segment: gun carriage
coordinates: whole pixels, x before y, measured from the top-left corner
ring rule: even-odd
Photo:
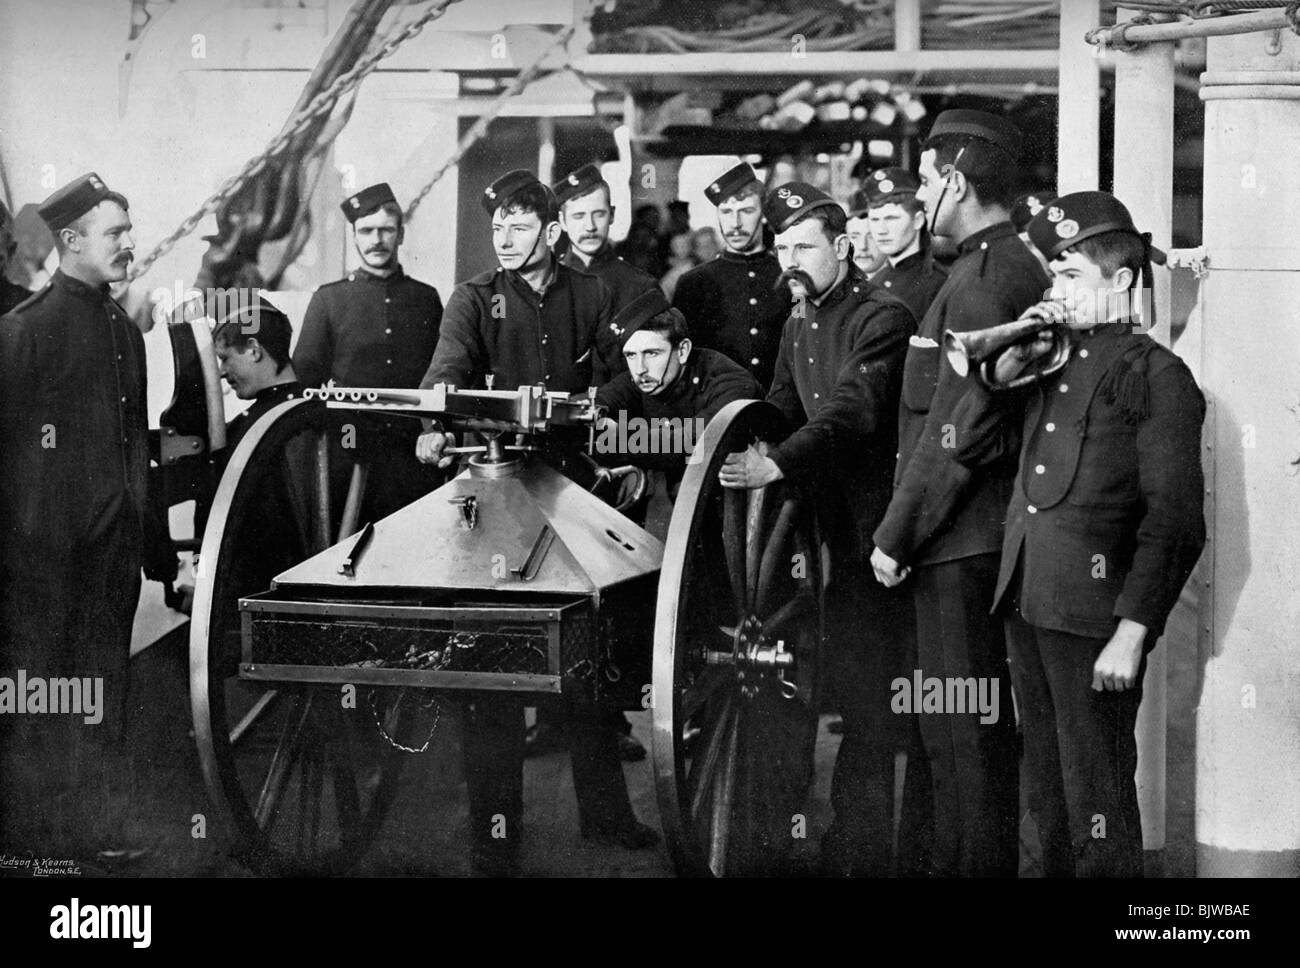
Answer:
[[[813,775],[826,571],[812,499],[786,481],[752,493],[722,489],[716,475],[727,453],[779,435],[777,411],[758,401],[734,402],[711,421],[690,459],[663,544],[609,503],[614,484],[629,470],[603,468],[591,458],[599,410],[588,397],[522,387],[515,391],[463,390],[441,384],[431,390],[325,389],[280,405],[259,419],[234,449],[212,497],[196,579],[190,638],[191,706],[203,773],[215,812],[241,860],[264,874],[343,872],[372,843],[395,795],[404,761],[439,739],[438,722],[461,698],[503,691],[539,700],[572,692],[627,708],[652,707],[654,780],[667,840],[679,871],[717,875],[770,871],[789,849],[791,816],[800,810]],[[447,483],[380,521],[361,520],[369,470],[362,454],[339,460],[348,429],[397,418],[428,418],[483,440]]]

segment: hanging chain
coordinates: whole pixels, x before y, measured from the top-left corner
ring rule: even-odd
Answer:
[[[535,61],[518,74],[497,97],[460,140],[455,151],[439,168],[413,199],[404,214],[404,222],[409,222],[414,213],[437,182],[441,180],[450,169],[458,165],[465,152],[484,136],[491,122],[495,120],[510,99],[517,95],[541,73],[542,66],[553,50],[566,44],[576,31],[576,25],[571,25],[560,32]]]
[[[317,95],[262,152],[248,161],[238,174],[230,178],[192,214],[133,266],[129,279],[133,281],[148,271],[156,261],[165,255],[182,239],[191,234],[205,217],[216,212],[243,189],[248,182],[265,168],[271,160],[282,154],[305,129],[320,117],[332,111],[338,100],[356,87],[388,57],[407,41],[419,34],[426,25],[443,14],[456,0],[439,0],[425,12],[389,37],[378,49],[359,60],[353,68],[337,77],[328,88]]]
[[[383,725],[383,720],[376,707],[375,694],[377,690],[368,690],[368,703],[378,732],[393,748],[406,753],[419,754],[427,751],[440,720],[442,707],[436,695],[431,695],[429,699],[418,707],[433,710],[433,723],[425,740],[419,748],[407,746],[392,737]],[[407,689],[401,689],[390,709],[397,713],[407,693]]]

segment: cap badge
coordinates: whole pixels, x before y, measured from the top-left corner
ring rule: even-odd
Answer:
[[[802,197],[798,195],[790,195],[786,200],[787,205],[792,209],[796,209],[800,207],[805,203]]]
[[[348,200],[352,208],[356,209],[360,207],[360,200],[355,196]]]
[[[710,187],[710,191],[717,193],[720,191],[720,187],[719,183],[715,182]]]
[[[567,180],[569,184],[575,187],[579,185],[579,180],[575,174],[571,173],[568,177]]]
[[[894,183],[886,179],[881,181],[878,187],[881,193],[889,193],[893,191],[895,187]]]
[[[1056,228],[1057,235],[1063,239],[1070,239],[1077,235],[1080,229],[1079,225],[1075,220],[1067,219],[1059,223]]]
[[[95,190],[103,190],[104,186],[100,179],[94,175],[90,175],[88,178],[89,183]]]
[[[1060,222],[1064,217],[1064,211],[1055,205],[1048,210],[1047,219],[1051,222],[1055,223]]]
[[[1036,196],[1029,196],[1026,201],[1027,206],[1030,212],[1031,216],[1037,216],[1044,206]]]
[[[497,197],[496,192],[493,187],[490,186],[485,190],[485,194],[488,198],[493,200]]]

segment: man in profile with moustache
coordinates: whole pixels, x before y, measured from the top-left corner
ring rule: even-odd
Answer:
[[[24,716],[21,723],[0,722],[4,791],[0,831],[13,847],[86,860],[124,858],[123,808],[133,782],[132,765],[123,744],[132,626],[140,591],[149,452],[144,338],[109,292],[110,285],[125,280],[134,255],[128,200],[90,172],[65,185],[40,204],[39,213],[53,234],[60,264],[48,285],[0,320],[0,675],[12,677],[22,668],[29,678],[84,677],[103,680],[103,720],[93,726],[74,716]]]
[[[817,497],[822,526],[830,550],[831,582],[827,590],[829,678],[845,725],[830,793],[835,819],[822,842],[822,872],[832,876],[883,876],[895,869],[892,855],[895,758],[899,747],[914,747],[915,717],[892,712],[890,683],[910,666],[910,604],[905,593],[875,585],[870,570],[871,534],[889,502],[897,440],[897,410],[903,362],[916,323],[906,305],[867,280],[852,260],[844,210],[822,191],[806,183],[790,182],[767,193],[763,214],[775,234],[775,250],[795,304],[785,325],[768,400],[783,414],[790,434],[779,443],[760,443],[727,457],[718,477],[723,487],[754,490],[784,479],[804,482]],[[907,873],[915,839],[924,842],[929,777],[914,759],[906,774],[901,818],[899,867]]]

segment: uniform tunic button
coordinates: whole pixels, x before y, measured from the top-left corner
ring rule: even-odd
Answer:
[[[757,335],[758,333],[758,329],[756,328],[751,328],[749,331],[750,335]]]
[[[1044,465],[1040,464],[1035,467],[1035,473],[1040,475],[1044,474],[1046,469]]]
[[[757,303],[757,299],[753,297],[752,296],[749,300],[749,304],[752,305],[756,305]]]
[[[755,278],[756,274],[755,272],[751,271],[748,272],[748,277],[751,278]]]
[[[386,297],[385,300],[385,304],[390,303],[392,302],[391,298]]]
[[[1059,392],[1064,393],[1068,392],[1068,385],[1063,383],[1059,387]]]
[[[390,365],[392,364],[392,360],[391,359],[387,359],[389,360],[386,360],[386,364]]]
[[[1035,506],[1031,505],[1027,505],[1027,510],[1029,514],[1036,514],[1038,510]]]
[[[698,376],[692,379],[692,383],[697,385],[700,381]]]
[[[816,361],[813,360],[815,359],[810,357],[808,361],[810,363],[808,364],[812,364]]]
[[[814,323],[811,324],[811,328],[815,330],[818,329],[818,324],[814,322]]]
[[[819,395],[818,393],[814,393],[814,399],[819,399]]]
[[[127,399],[126,396],[122,396],[121,398],[121,402],[124,403],[125,403]]]
[[[1045,425],[1045,430],[1048,432],[1054,432],[1056,425],[1052,422],[1050,422]]]
[[[758,358],[751,358],[751,365],[758,365],[759,363],[760,362]]]
[[[385,331],[386,334],[391,334],[392,332],[391,328],[386,328]]]
[[[1080,350],[1080,358],[1087,358],[1090,352],[1085,348]]]
[[[884,282],[884,286],[888,288],[892,288],[892,281],[888,280],[887,280],[885,281]]]
[[[982,242],[980,248],[985,251],[988,247],[988,243],[986,242]]]

